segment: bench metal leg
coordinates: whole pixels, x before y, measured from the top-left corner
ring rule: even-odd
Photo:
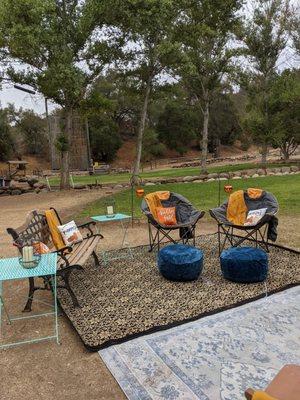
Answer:
[[[74,307],[80,307],[80,306],[75,294],[72,289],[69,282],[69,278],[71,273],[74,269],[82,270],[83,269],[82,266],[78,265],[73,265],[71,266],[64,268],[66,269],[60,270],[57,273],[58,277],[59,276],[63,279],[64,283],[64,286],[60,285],[56,286],[59,288],[63,288],[67,290],[68,290],[69,293],[73,303]]]
[[[93,251],[92,255],[94,259],[95,264],[96,266],[100,266],[100,262],[98,257],[95,251]]]

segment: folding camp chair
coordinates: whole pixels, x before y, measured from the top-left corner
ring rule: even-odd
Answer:
[[[183,244],[187,244],[189,240],[193,240],[193,244],[195,247],[195,229],[199,220],[204,216],[205,212],[196,210],[190,202],[184,197],[176,193],[170,192],[169,200],[161,200],[162,207],[175,207],[177,223],[176,225],[162,225],[153,217],[145,200],[142,201],[141,208],[142,212],[146,215],[148,221],[149,241],[149,252],[156,248],[160,249],[160,245],[165,238],[172,243],[176,244],[178,241],[171,237],[171,231],[179,230],[180,239]]]
[[[253,210],[257,210],[263,208],[267,208],[266,214],[259,220],[257,224],[248,226],[234,224],[227,219],[227,212],[228,200],[219,207],[209,210],[210,214],[216,221],[218,225],[218,234],[219,256],[228,242],[229,242],[232,247],[240,246],[245,240],[250,240],[254,241],[256,247],[259,245],[269,252],[268,240],[276,241],[277,235],[276,228],[278,224],[277,214],[279,207],[277,200],[273,194],[263,191],[261,197],[254,199],[249,197],[246,189],[244,192],[244,199],[248,211]],[[240,231],[244,235],[239,235],[236,231]]]

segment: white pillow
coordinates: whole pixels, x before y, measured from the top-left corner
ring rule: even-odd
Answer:
[[[65,244],[68,246],[81,241],[83,240],[83,238],[77,226],[74,221],[71,221],[63,225],[58,226],[58,228],[61,234]]]
[[[268,208],[260,208],[262,209],[251,210],[248,212],[246,220],[244,224],[244,226],[253,226],[257,224],[259,224],[258,223],[266,213],[267,209]]]

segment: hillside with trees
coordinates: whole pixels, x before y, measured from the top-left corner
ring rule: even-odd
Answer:
[[[88,128],[91,156],[94,161],[109,163],[116,162],[129,148],[133,155],[131,169],[134,175],[138,175],[142,165],[164,157],[197,154],[201,163],[201,170],[206,171],[206,161],[209,156],[219,157],[222,145],[230,146],[238,143],[241,150],[246,151],[252,145],[260,148],[262,163],[266,163],[269,149],[278,147],[287,161],[299,144],[300,75],[295,61],[299,55],[299,34],[297,13],[286,0],[255,0],[249,9],[242,0],[153,0],[146,2],[139,0],[114,1],[37,0],[3,0],[0,5],[0,84],[17,84],[32,88],[58,106],[54,112],[61,120],[61,132],[55,144],[61,160],[61,187],[69,187],[70,147],[74,117],[80,116]],[[31,110],[17,109],[12,105],[0,109],[0,161],[30,155],[49,159],[49,126],[46,116],[37,115]]]

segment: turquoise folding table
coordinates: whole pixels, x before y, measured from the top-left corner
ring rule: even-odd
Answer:
[[[123,232],[123,236],[121,245],[121,249],[127,249],[127,251],[125,255],[121,255],[117,257],[108,257],[107,253],[106,251],[102,251],[103,257],[103,262],[105,266],[109,261],[111,261],[118,260],[124,258],[133,258],[133,255],[130,247],[126,239],[131,216],[125,214],[119,213],[117,213],[112,216],[102,215],[97,216],[93,216],[90,218],[94,221],[101,223],[106,223],[116,221],[121,223],[122,230]]]
[[[57,292],[56,272],[57,264],[57,254],[55,253],[43,254],[37,267],[29,269],[26,269],[21,266],[18,258],[10,258],[0,259],[0,349],[27,343],[39,342],[45,340],[55,339],[59,345],[58,326]],[[31,278],[32,277],[42,277],[44,276],[49,276],[52,281],[52,285],[54,300],[53,311],[29,315],[23,316],[10,316],[8,313],[8,307],[4,305],[3,290],[3,282],[8,281]],[[37,338],[24,340],[16,342],[1,344],[3,343],[2,332],[2,308],[7,317],[8,323],[11,323],[12,321],[33,318],[51,316],[53,315],[54,319],[54,331],[53,335],[46,336]],[[48,305],[49,304],[42,301],[39,302],[44,303]]]

